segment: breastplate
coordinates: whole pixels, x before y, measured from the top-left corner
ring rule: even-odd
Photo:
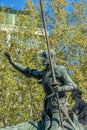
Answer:
[[[52,80],[51,71],[50,70],[46,70],[43,75],[42,82],[44,90],[47,96],[48,95],[49,95],[53,93],[53,89],[51,85],[52,84]]]
[[[43,75],[42,82],[44,91],[46,95],[47,96],[53,93],[54,91],[52,85],[52,79],[51,70],[45,70],[45,71]],[[64,97],[65,93],[63,92],[57,92],[59,93],[59,97]],[[56,79],[59,85],[60,84],[61,84],[60,77]],[[55,74],[55,76],[56,76],[56,75]]]

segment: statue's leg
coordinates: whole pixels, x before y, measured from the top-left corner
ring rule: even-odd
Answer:
[[[50,130],[61,130],[60,125],[59,126],[60,122],[60,119],[59,112],[54,112],[52,115],[52,121]]]
[[[54,99],[52,99],[51,105],[52,103],[51,111],[52,117],[51,126],[50,130],[61,130],[63,126],[64,117],[63,112],[62,114],[62,110],[59,114],[58,105],[55,97]],[[60,105],[60,110],[62,106],[63,107],[64,107],[64,110],[66,107],[66,105],[64,106],[65,103],[65,99],[63,98],[62,97],[59,101]],[[66,111],[67,111],[67,109],[65,110]],[[60,116],[61,113],[61,118]],[[62,126],[60,126],[61,124]]]
[[[51,123],[50,118],[45,111],[42,113],[42,130],[49,130]]]

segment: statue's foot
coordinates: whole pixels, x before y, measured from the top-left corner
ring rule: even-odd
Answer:
[[[53,128],[53,126],[49,129],[52,130],[63,130],[63,128],[56,126],[58,127],[54,126]]]
[[[63,128],[59,127],[58,126],[58,130],[63,130]]]

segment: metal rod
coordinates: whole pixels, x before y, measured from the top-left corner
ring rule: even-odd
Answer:
[[[52,64],[51,56],[50,51],[50,46],[49,45],[47,32],[46,25],[44,17],[43,9],[42,2],[43,1],[39,0],[40,2],[41,12],[43,24],[45,35],[47,47],[49,59],[51,67],[52,74],[53,82],[56,82],[55,76]]]
[[[66,112],[62,109],[63,114],[66,116],[69,122],[74,129],[74,130],[78,130],[78,129],[74,124]]]
[[[47,30],[46,29],[46,25],[44,15],[43,11],[44,13],[43,9],[42,2],[43,1],[39,0],[41,11],[42,18],[44,30],[45,34],[46,42],[48,53],[50,63],[52,76],[52,82],[53,80],[52,84],[53,83],[52,85],[55,87],[57,84],[58,86],[56,79],[53,66],[52,63],[51,55],[50,50],[50,48],[48,40]],[[58,92],[55,92],[57,99],[58,106],[59,110],[60,122],[60,127],[64,128],[63,127],[62,120],[61,111],[59,103],[59,97]]]

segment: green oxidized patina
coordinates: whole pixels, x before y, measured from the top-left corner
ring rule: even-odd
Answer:
[[[72,109],[72,110],[77,116],[80,123],[84,125],[87,125],[87,104],[82,97],[82,91],[79,89],[75,89],[77,90],[73,90],[71,94],[72,98],[74,99],[75,103]]]
[[[23,66],[21,64],[14,62],[10,54],[9,53],[5,53],[5,55],[9,61],[12,66],[20,72],[26,76],[30,78],[31,77],[40,80],[40,83],[43,84],[44,91],[46,95],[44,99],[44,107],[42,115],[42,119],[39,123],[27,122],[20,124],[19,125],[10,127],[11,129],[24,130],[44,130],[84,130],[82,126],[78,121],[77,117],[73,114],[72,113],[70,117],[69,115],[68,108],[68,104],[66,98],[66,92],[71,91],[77,88],[76,84],[74,83],[67,72],[66,68],[64,66],[60,65],[61,66],[56,65],[55,61],[54,60],[54,55],[55,57],[54,51],[50,50],[51,60],[52,58],[52,63],[54,70],[55,75],[57,83],[54,87],[52,84],[52,75],[50,63],[49,59],[48,52],[47,50],[43,51],[43,52],[41,56],[43,61],[43,65],[45,66],[44,70],[40,71]],[[56,93],[58,93],[59,99],[57,103],[57,98]],[[61,109],[61,113],[60,112],[59,114],[59,108]],[[62,115],[61,116],[60,118],[60,114]],[[60,125],[61,124],[63,125]]]

